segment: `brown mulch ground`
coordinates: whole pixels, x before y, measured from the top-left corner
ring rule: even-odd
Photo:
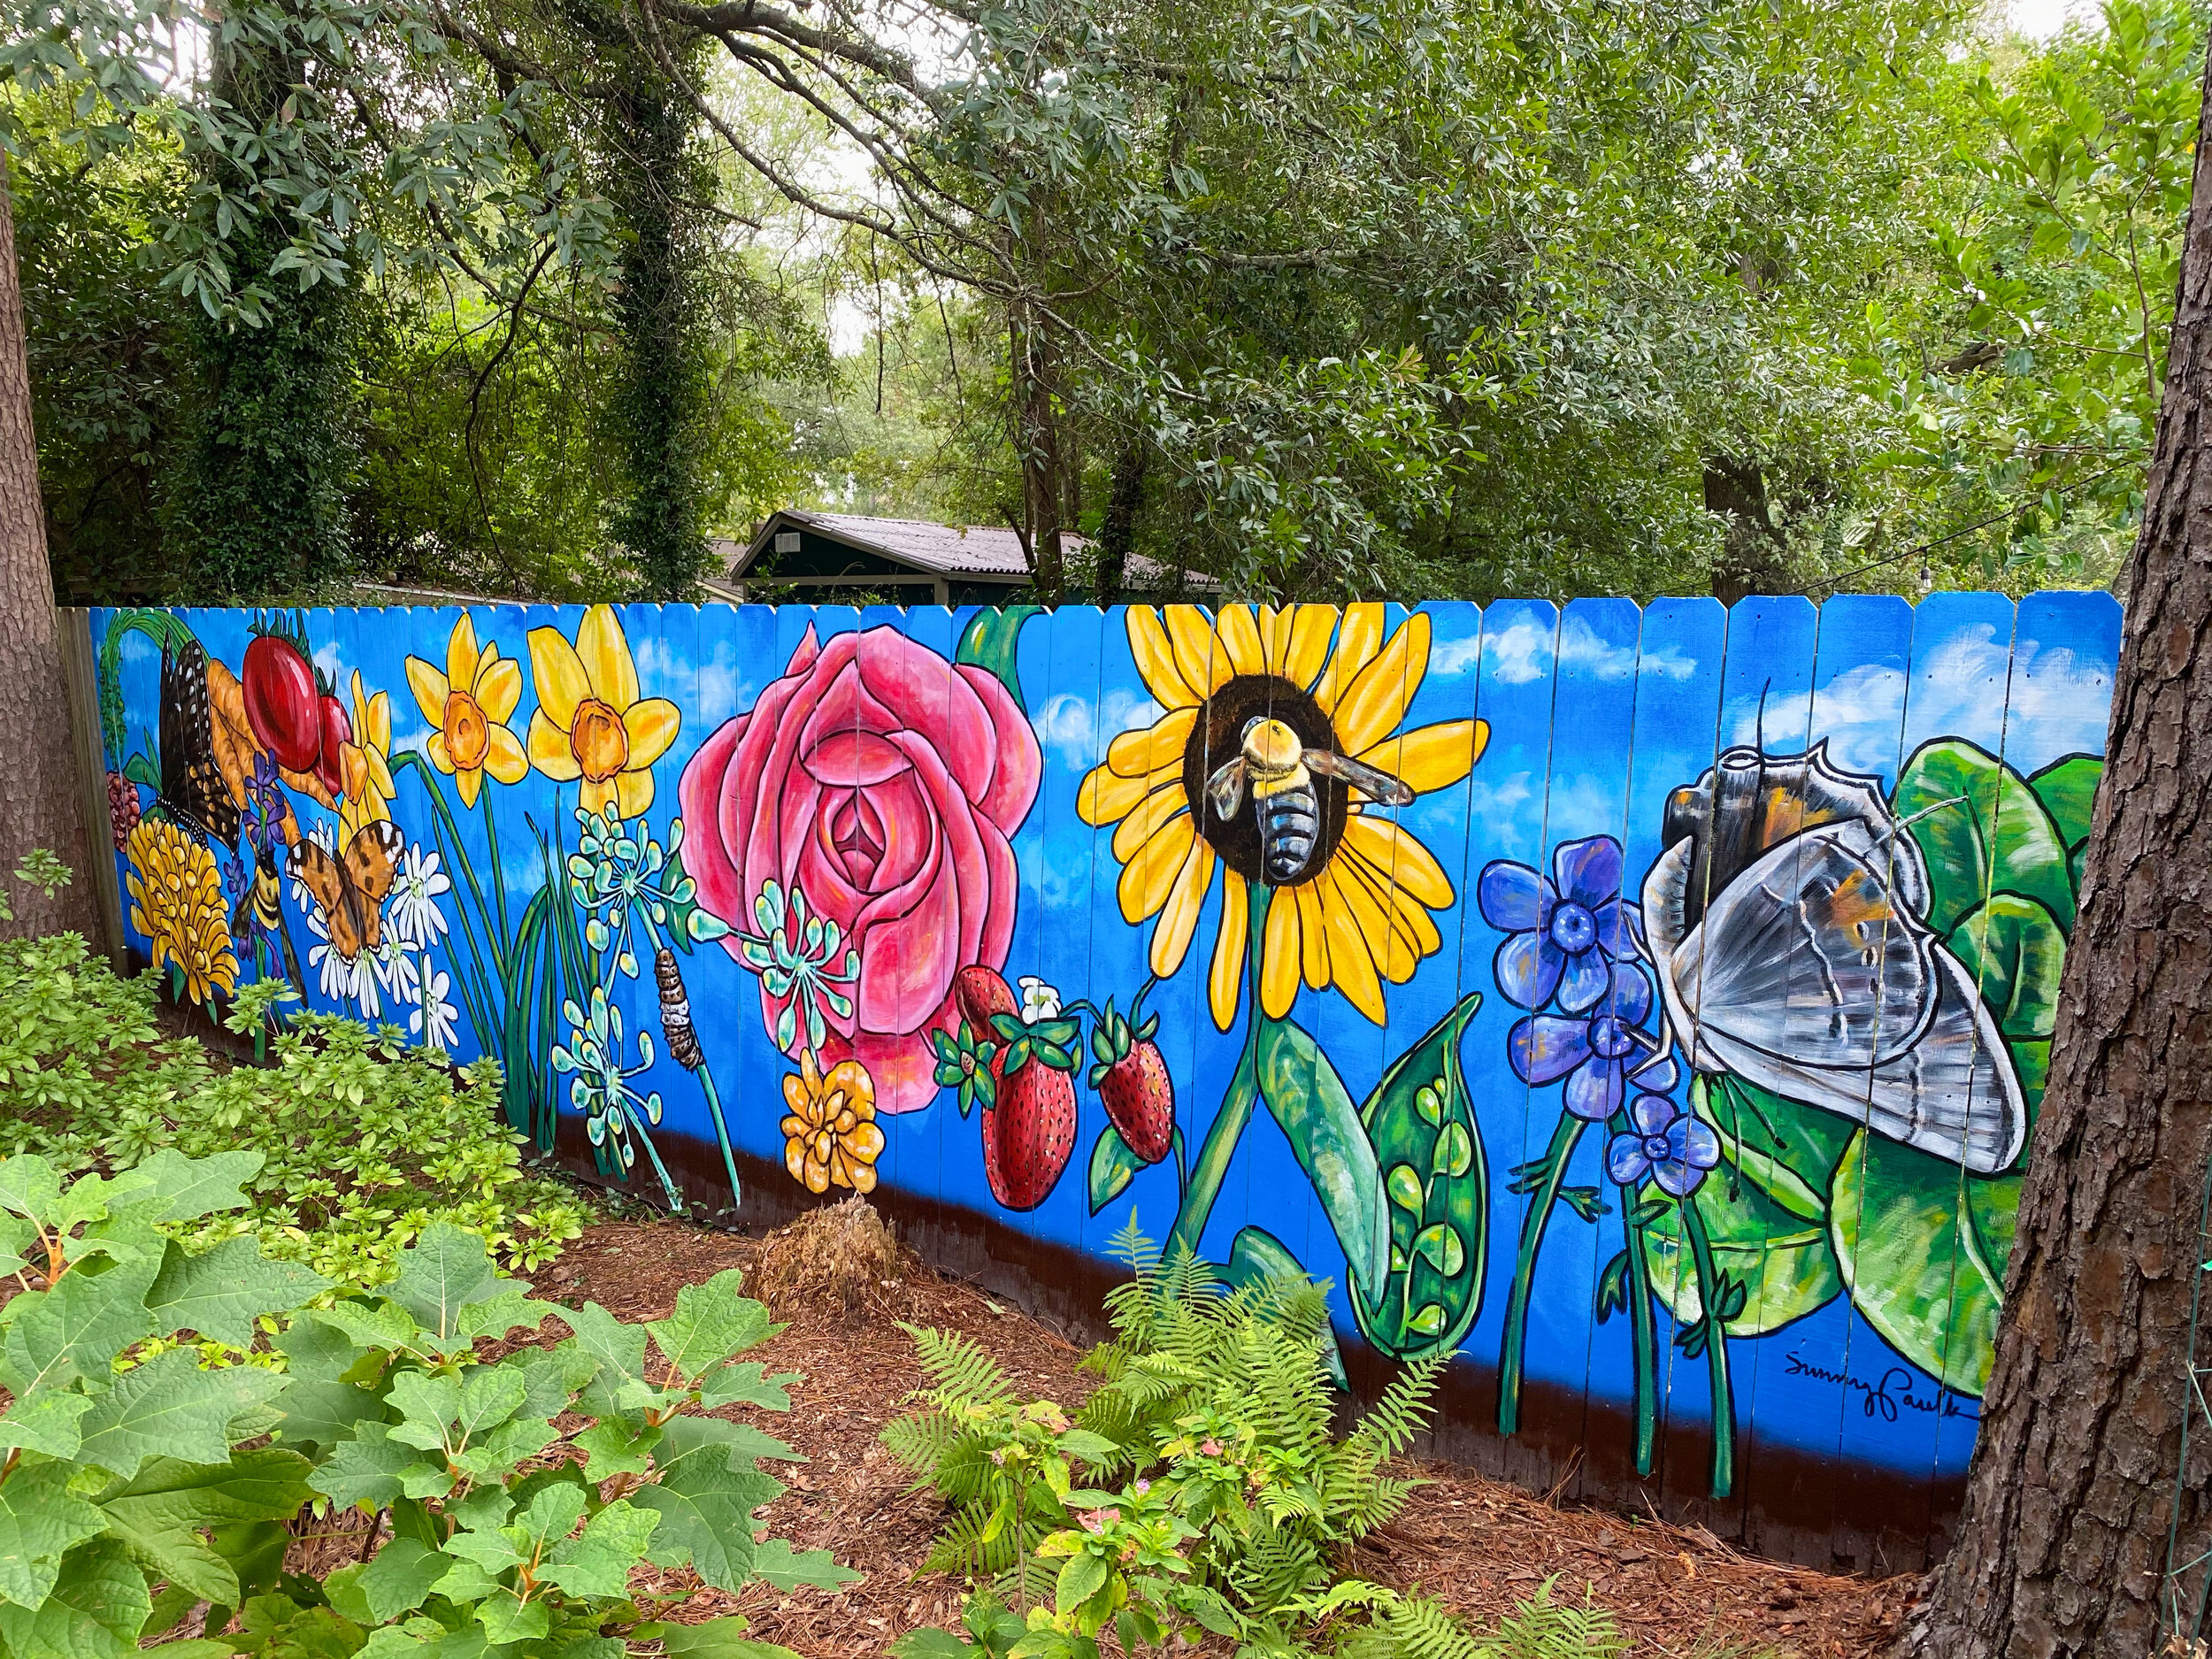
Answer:
[[[674,1617],[686,1620],[741,1610],[755,1638],[783,1644],[812,1659],[858,1659],[880,1654],[891,1638],[922,1624],[956,1625],[964,1586],[941,1574],[916,1575],[941,1514],[932,1497],[906,1492],[908,1479],[875,1438],[916,1383],[910,1343],[894,1319],[959,1330],[984,1344],[1026,1392],[1073,1405],[1094,1384],[1075,1371],[1079,1348],[974,1286],[911,1267],[850,1323],[831,1308],[771,1304],[790,1328],[759,1352],[776,1369],[803,1371],[789,1417],[761,1424],[810,1458],[785,1471],[792,1488],[769,1512],[764,1525],[868,1576],[839,1595],[806,1589],[787,1595],[757,1584],[737,1597],[701,1587]],[[1793,1659],[1873,1659],[1887,1647],[1907,1606],[1912,1580],[1842,1578],[1744,1556],[1706,1532],[1547,1502],[1519,1489],[1448,1466],[1421,1466],[1425,1485],[1396,1521],[1357,1551],[1355,1570],[1377,1581],[1421,1587],[1483,1628],[1556,1573],[1563,1599],[1587,1596],[1613,1613],[1640,1655],[1790,1655]],[[595,1225],[535,1281],[541,1298],[595,1300],[626,1320],[662,1317],[672,1308],[677,1288],[730,1266],[753,1270],[763,1242],[666,1222],[618,1220]],[[671,1594],[696,1581],[682,1571],[642,1587]]]

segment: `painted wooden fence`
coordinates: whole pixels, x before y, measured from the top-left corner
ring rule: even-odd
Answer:
[[[1073,1314],[1090,1313],[1129,1230],[1199,1253],[1233,1282],[1298,1268],[1330,1281],[1345,1369],[1358,1387],[1404,1356],[1453,1352],[1439,1448],[1533,1484],[1688,1516],[1775,1553],[1901,1570],[1939,1546],[1972,1443],[2105,734],[2119,611],[2104,595],[1653,603],[1011,611],[687,607],[92,613],[111,803],[131,949],[203,1003],[264,978],[465,1058],[497,1057],[511,1123],[539,1147],[645,1201],[706,1217],[773,1219],[816,1196],[874,1192],[929,1253]]]

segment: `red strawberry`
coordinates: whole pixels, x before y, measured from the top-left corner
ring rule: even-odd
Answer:
[[[1073,1021],[1045,1018],[1027,1026],[1021,1021],[1011,989],[996,971],[977,964],[959,971],[955,980],[955,996],[972,1040],[995,1044],[989,1064],[990,1087],[980,1121],[986,1178],[993,1194],[1002,1206],[1016,1210],[1033,1210],[1051,1193],[1070,1162],[1075,1141],[1077,1118],[1071,1043]]]
[[[1152,1038],[1158,1025],[1156,1014],[1144,1016],[1136,1026],[1115,1011],[1110,998],[1102,1017],[1094,1027],[1091,1047],[1094,1060],[1087,1076],[1110,1121],[1133,1155],[1145,1165],[1157,1164],[1171,1151],[1176,1126],[1173,1087],[1164,1059]]]

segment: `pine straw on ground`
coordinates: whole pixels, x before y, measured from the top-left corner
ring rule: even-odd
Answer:
[[[1095,1385],[1075,1369],[1081,1349],[972,1285],[936,1275],[906,1256],[895,1276],[864,1286],[849,1318],[834,1290],[768,1294],[772,1311],[791,1327],[758,1353],[773,1369],[803,1371],[788,1417],[753,1417],[810,1459],[782,1471],[793,1488],[769,1511],[763,1525],[868,1576],[838,1595],[804,1589],[787,1595],[757,1583],[735,1597],[701,1586],[671,1616],[685,1623],[733,1610],[749,1616],[753,1638],[783,1644],[812,1659],[873,1659],[895,1636],[925,1624],[955,1627],[964,1586],[943,1574],[917,1575],[941,1513],[876,1441],[918,1380],[910,1342],[894,1320],[959,1330],[985,1345],[1025,1393],[1074,1405]],[[1351,1569],[1379,1582],[1421,1588],[1485,1629],[1555,1574],[1562,1599],[1588,1597],[1613,1613],[1640,1659],[1760,1654],[1802,1659],[1874,1659],[1886,1650],[1907,1608],[1912,1579],[1840,1578],[1743,1555],[1705,1532],[1559,1504],[1480,1476],[1440,1464],[1416,1470],[1426,1480],[1397,1521],[1356,1550]],[[626,1321],[661,1317],[672,1310],[678,1287],[734,1265],[747,1271],[750,1290],[764,1243],[671,1222],[621,1220],[595,1225],[536,1280],[541,1298],[597,1302]],[[639,1579],[639,1587],[667,1595],[698,1582],[685,1571]],[[780,1238],[771,1234],[769,1279],[776,1279]]]

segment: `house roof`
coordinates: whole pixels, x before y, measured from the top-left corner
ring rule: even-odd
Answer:
[[[1027,581],[1031,573],[1017,534],[1010,526],[949,526],[931,521],[785,509],[772,515],[748,545],[736,551],[726,569],[730,578],[742,577],[771,546],[777,531],[800,528],[932,574],[1017,583]],[[1171,585],[1175,574],[1154,560],[1133,554],[1126,577],[1131,586]],[[1088,547],[1087,538],[1064,530],[1063,549],[1072,555]],[[1210,588],[1211,580],[1193,575],[1190,586]]]

